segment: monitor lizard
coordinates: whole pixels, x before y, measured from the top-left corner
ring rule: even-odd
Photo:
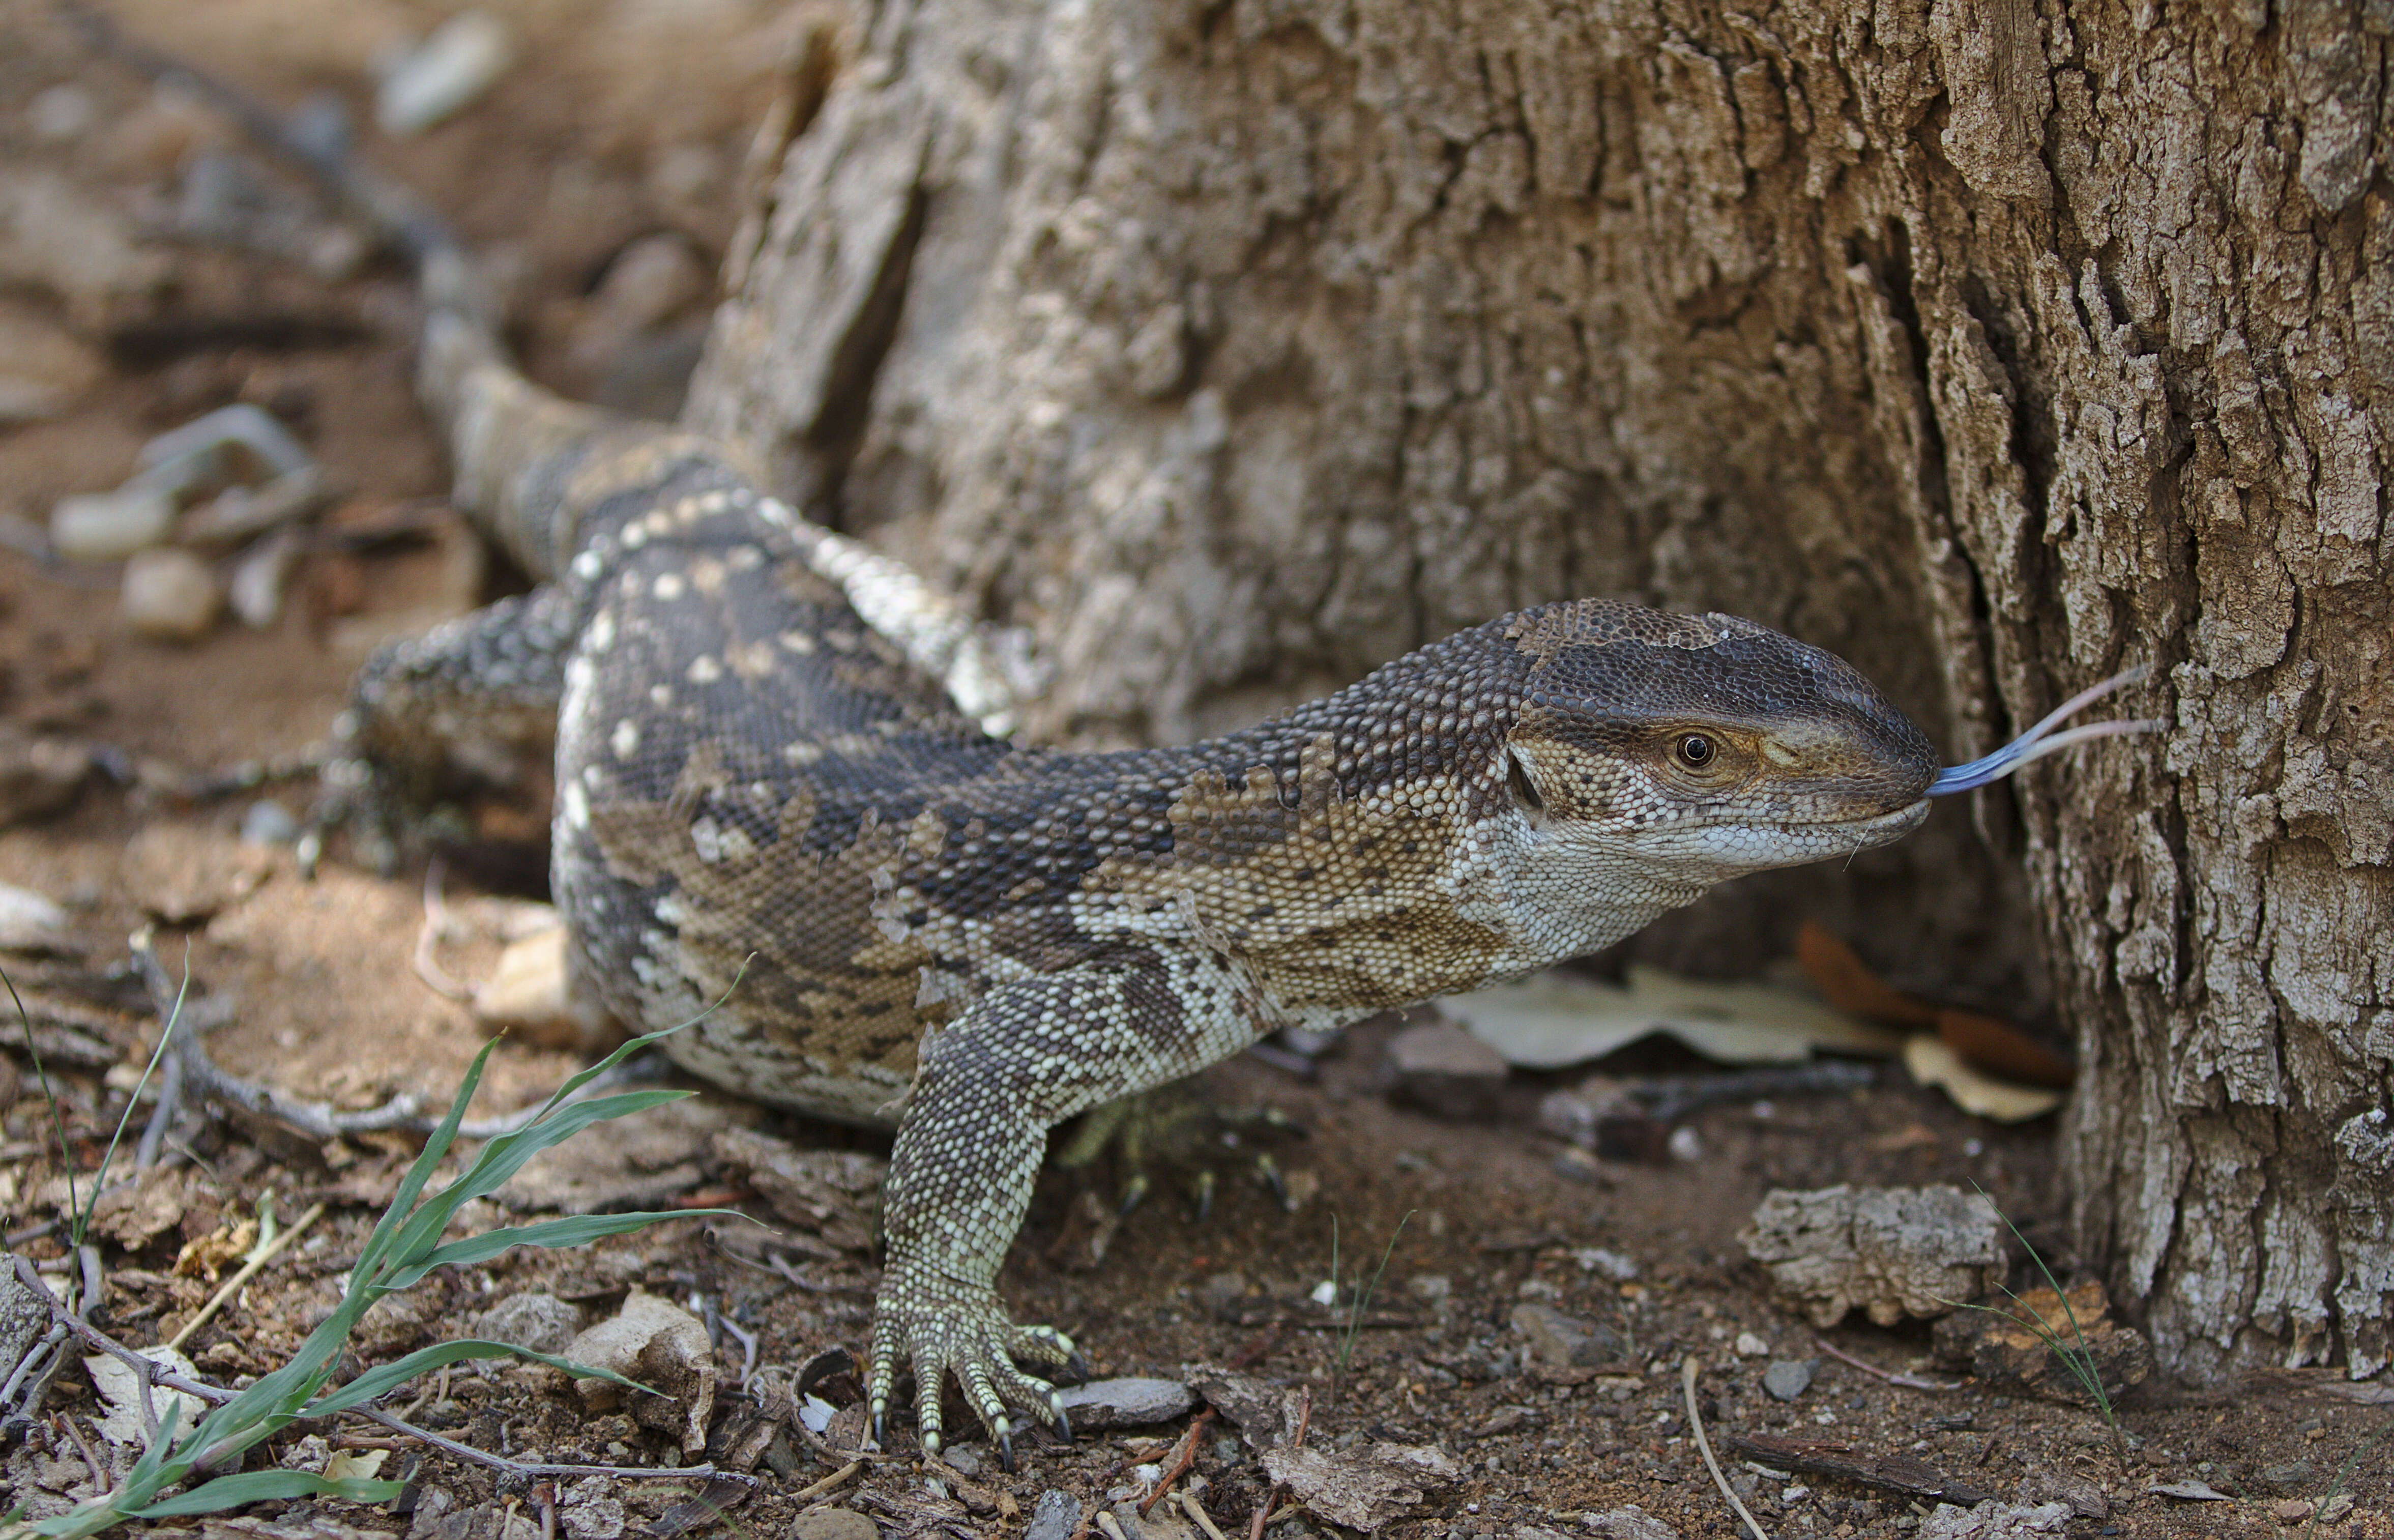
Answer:
[[[531,383],[511,364],[478,297],[473,265],[448,229],[413,196],[208,79],[113,36],[109,46],[155,73],[173,70],[299,165],[415,261],[424,293],[418,388],[453,456],[456,502],[539,586],[375,655],[336,722],[318,821],[377,829],[426,794],[454,744],[555,737],[552,880],[578,989],[643,1032],[698,1019],[665,1046],[677,1063],[739,1094],[833,1120],[895,1128],[866,1393],[877,1440],[907,1369],[923,1447],[941,1447],[940,1385],[952,1373],[1010,1464],[1018,1413],[1071,1430],[1046,1371],[1074,1357],[1069,1336],[1013,1322],[994,1288],[1053,1125],[1220,1060],[1282,1025],[1334,1029],[1383,1010],[1519,976],[1611,943],[1730,877],[1884,845],[1922,823],[1933,795],[2007,772],[2051,720],[1999,756],[1943,775],[1927,737],[1848,663],[1748,620],[1581,599],[1507,614],[1399,658],[1346,689],[1253,728],[1183,747],[1072,754],[1006,736],[1029,681],[1020,649],[895,562],[805,519],[731,446],[567,401]]]

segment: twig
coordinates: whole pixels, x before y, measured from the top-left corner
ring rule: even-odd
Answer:
[[[1226,1536],[1195,1496],[1184,1490],[1175,1494],[1175,1499],[1184,1512],[1208,1536],[1208,1540],[1228,1540]]]
[[[794,1502],[809,1501],[833,1490],[854,1477],[864,1468],[865,1462],[859,1457],[827,1476],[822,1478],[792,1494],[790,1500]]]
[[[744,1389],[756,1365],[760,1344],[760,1334],[748,1332],[717,1311],[711,1310],[723,1331],[740,1343],[743,1349],[743,1362],[736,1389]]]
[[[156,1104],[138,1143],[134,1164],[137,1171],[146,1170],[156,1165],[164,1139],[179,1109],[184,1073],[183,1061],[179,1056],[168,1054],[162,1068]]]
[[[454,978],[440,966],[435,952],[439,941],[448,931],[449,920],[441,888],[445,864],[437,855],[428,863],[423,892],[423,914],[412,956],[413,968],[421,982],[441,996],[454,1003],[471,1005],[479,994],[478,987]]]
[[[182,1060],[182,1074],[192,1093],[283,1124],[319,1142],[353,1133],[389,1131],[430,1133],[441,1120],[425,1112],[418,1097],[402,1092],[378,1107],[351,1112],[337,1111],[330,1102],[307,1101],[222,1071],[209,1060],[196,1032],[178,1033],[173,1053]],[[480,1141],[519,1131],[541,1116],[547,1104],[536,1101],[515,1112],[461,1123],[458,1134]],[[607,1092],[629,1077],[611,1071],[580,1087],[572,1099],[575,1103]]]
[[[294,1224],[256,1248],[237,1272],[224,1283],[192,1318],[164,1346],[178,1349],[202,1325],[205,1323],[233,1295],[325,1212],[325,1204],[320,1202],[305,1212]]]
[[[91,1472],[98,1493],[104,1494],[113,1490],[113,1482],[90,1445],[69,1414],[61,1412],[53,1415],[51,1426],[64,1432],[85,1460]]]
[[[540,1515],[540,1540],[556,1540],[558,1520],[555,1484],[552,1480],[534,1482],[531,1490],[532,1499]]]
[[[1302,1450],[1309,1424],[1312,1403],[1309,1387],[1300,1390],[1300,1406],[1297,1425],[1291,1444],[1292,1451]]]
[[[1885,1370],[1863,1361],[1841,1349],[1817,1334],[1813,1339],[1817,1348],[1831,1357],[1892,1385],[1927,1391],[1950,1392],[1963,1388],[1961,1382],[1940,1382],[1911,1375]]]
[[[1264,1501],[1256,1508],[1249,1528],[1247,1540],[1260,1540],[1264,1531],[1276,1508],[1280,1488],[1276,1485],[1267,1491]]]
[[[46,1301],[55,1324],[65,1328],[95,1349],[119,1359],[152,1383],[191,1395],[216,1405],[234,1400],[237,1393],[185,1376],[112,1338],[75,1314],[44,1285],[30,1263],[20,1256],[12,1258],[19,1280]]]
[[[352,1412],[456,1457],[527,1480],[545,1477],[577,1479],[595,1475],[635,1480],[721,1480],[755,1488],[762,1484],[757,1477],[719,1469],[710,1464],[683,1467],[637,1467],[522,1462],[484,1451],[416,1427],[375,1407],[353,1407]]]
[[[1161,1476],[1151,1493],[1138,1507],[1138,1516],[1144,1520],[1176,1481],[1193,1465],[1201,1432],[1216,1415],[1215,1409],[1208,1405],[1193,1419],[1171,1464]]]
[[[1691,1429],[1705,1465],[1722,1495],[1757,1540],[1769,1540],[1769,1535],[1755,1520],[1728,1481],[1715,1455],[1703,1427],[1696,1393],[1698,1370],[1696,1358],[1691,1354],[1682,1362],[1682,1385]]]

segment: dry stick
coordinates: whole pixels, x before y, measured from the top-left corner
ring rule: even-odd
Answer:
[[[233,1295],[325,1212],[325,1204],[320,1202],[309,1208],[290,1227],[258,1248],[237,1272],[222,1285],[193,1318],[164,1345],[177,1350],[202,1325],[205,1323]]]
[[[1210,1540],[1228,1540],[1197,1498],[1185,1491],[1175,1493],[1175,1499],[1185,1514],[1204,1531]]]
[[[183,1078],[194,1095],[221,1101],[281,1123],[313,1139],[323,1140],[352,1133],[392,1130],[429,1134],[441,1121],[423,1111],[421,1099],[411,1093],[401,1093],[379,1107],[341,1112],[329,1102],[306,1101],[223,1072],[209,1060],[195,1033],[178,1033],[174,1051],[183,1059]],[[461,1123],[456,1133],[469,1139],[486,1139],[519,1131],[539,1118],[547,1108],[546,1102],[534,1102],[513,1113]],[[618,1068],[582,1086],[567,1106],[607,1092],[629,1079]]]
[[[19,1281],[46,1301],[55,1323],[66,1328],[96,1349],[105,1352],[132,1367],[149,1382],[195,1396],[215,1405],[235,1400],[235,1392],[185,1376],[118,1342],[72,1312],[65,1304],[45,1287],[30,1263],[20,1256],[13,1258]]]
[[[1216,1415],[1215,1408],[1208,1406],[1192,1421],[1173,1460],[1138,1510],[1140,1518],[1145,1519],[1176,1481],[1193,1465],[1198,1442],[1203,1429]]]
[[[53,1414],[52,1426],[63,1431],[86,1461],[99,1494],[105,1494],[113,1490],[113,1483],[90,1445],[69,1414],[61,1412]]]
[[[864,1469],[864,1462],[862,1458],[849,1461],[846,1466],[791,1494],[791,1500],[795,1502],[808,1501],[836,1488]]]
[[[1757,1540],[1769,1540],[1768,1534],[1755,1520],[1730,1486],[1715,1456],[1704,1429],[1698,1405],[1696,1388],[1698,1370],[1696,1358],[1691,1355],[1683,1361],[1682,1384],[1691,1428],[1705,1465],[1725,1499]]]
[[[1927,1391],[1949,1392],[1964,1388],[1961,1382],[1940,1382],[1907,1374],[1893,1372],[1877,1367],[1842,1350],[1823,1337],[1816,1335],[1813,1339],[1818,1349],[1841,1362],[1892,1385]]]
[[[543,1477],[580,1478],[596,1475],[620,1479],[725,1480],[755,1489],[762,1484],[758,1477],[719,1469],[711,1464],[684,1467],[638,1467],[522,1462],[483,1451],[401,1421],[397,1416],[370,1406],[349,1409],[351,1415],[361,1415],[456,1457],[525,1479]]]
[[[471,1006],[479,994],[478,986],[454,978],[440,966],[437,956],[438,940],[447,933],[449,921],[442,890],[444,864],[437,855],[427,864],[422,904],[423,915],[415,940],[412,959],[413,968],[421,982],[437,994],[454,1003]]]

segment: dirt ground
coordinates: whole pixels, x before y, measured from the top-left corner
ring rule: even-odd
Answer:
[[[1,426],[0,730],[101,751],[72,805],[0,830],[0,883],[47,894],[71,915],[63,943],[6,961],[20,987],[72,1003],[121,1062],[52,1066],[82,1171],[92,1170],[156,1027],[125,974],[125,936],[151,926],[160,957],[231,1011],[208,1046],[224,1068],[350,1109],[404,1091],[443,1098],[484,1040],[467,1007],[427,988],[413,960],[426,911],[421,866],[385,880],[335,858],[305,881],[260,801],[302,815],[311,788],[298,776],[228,793],[197,779],[243,764],[294,761],[321,738],[368,650],[508,587],[441,507],[443,468],[408,390],[413,306],[404,270],[352,251],[293,182],[260,179],[231,241],[192,186],[237,145],[207,112],[97,57],[38,0],[0,0],[0,189],[23,210],[33,184],[99,231],[112,259],[0,253],[0,364],[53,388],[50,405]],[[1173,1176],[1092,1253],[1088,1202],[1116,1173],[1050,1171],[1003,1282],[1018,1314],[1075,1333],[1097,1375],[1186,1376],[1211,1363],[1307,1390],[1313,1447],[1434,1443],[1459,1468],[1378,1531],[1390,1536],[1638,1533],[1606,1515],[1633,1504],[1683,1537],[1737,1533],[1692,1444],[1678,1365],[1696,1354],[1710,1438],[1769,1433],[1914,1462],[2009,1504],[2077,1499],[2051,1532],[2085,1535],[2394,1534],[2394,1406],[2294,1372],[2198,1393],[2149,1382],[2124,1404],[2124,1453],[2095,1414],[1930,1366],[1928,1327],[1848,1322],[1822,1336],[1773,1298],[1737,1235],[1769,1188],[1979,1183],[2060,1269],[2068,1262],[2050,1119],[2006,1127],[1967,1117],[1890,1065],[1857,1092],[1726,1102],[1683,1119],[1694,1139],[1652,1161],[1593,1159],[1531,1127],[1518,1089],[1497,1116],[1444,1121],[1388,1095],[1386,1021],[1356,1031],[1304,1074],[1252,1058],[1221,1068],[1208,1088],[1225,1105],[1274,1108],[1306,1132],[1206,1140],[1225,1178],[1209,1218],[1194,1223]],[[414,139],[363,138],[495,260],[532,372],[561,389],[668,403],[705,311],[704,293],[632,311],[606,280],[627,248],[664,234],[711,270],[735,228],[749,137],[770,107],[794,8],[776,0],[512,4],[520,59],[485,98]],[[128,634],[113,564],[46,565],[28,552],[57,498],[120,484],[147,437],[236,401],[266,406],[300,436],[335,487],[275,621],[257,630],[228,618],[186,645]],[[174,1267],[189,1244],[227,1236],[267,1191],[286,1218],[321,1200],[327,1218],[185,1345],[203,1371],[227,1383],[270,1370],[330,1304],[411,1146],[393,1135],[309,1144],[190,1120],[154,1219],[119,1225],[104,1324],[136,1345],[168,1336],[212,1290]],[[717,1346],[728,1409],[749,1356],[770,1369],[865,1345],[870,1263],[826,1244],[783,1275],[743,1263],[692,1218],[573,1252],[525,1254],[429,1280],[359,1343],[362,1364],[452,1334],[507,1296],[543,1290],[598,1322],[638,1286],[731,1323]],[[1111,1507],[1182,1438],[1188,1421],[1019,1444],[1022,1468],[1009,1476],[973,1441],[947,1470],[892,1460],[799,1499],[838,1466],[804,1436],[776,1442],[758,1493],[720,1521],[739,1533],[864,1535],[824,1514],[862,1513],[885,1533],[1022,1534],[1043,1493]],[[120,0],[126,28],[284,104],[329,88],[366,117],[375,62],[446,9],[393,0]],[[605,1479],[557,1516],[524,1484],[400,1441],[385,1472],[414,1475],[399,1511],[333,1502],[256,1505],[251,1533],[543,1536],[545,1520],[591,1540],[657,1521],[686,1484]],[[448,1376],[418,1399],[424,1424],[520,1459],[685,1464],[675,1439],[520,1369]],[[747,1125],[805,1146],[875,1152],[873,1139],[744,1108],[714,1094],[701,1116],[608,1140],[612,1168],[553,1182],[689,1203],[755,1200],[708,1134]],[[1727,1467],[1771,1534],[1977,1533],[1885,1488],[1730,1458]],[[56,1148],[22,1055],[10,1060],[0,1196],[24,1255],[54,1259]],[[1256,1458],[1215,1422],[1195,1446],[1205,1507],[1242,1533],[1269,1486]],[[508,912],[453,875],[439,967],[462,979],[489,973]],[[1387,1275],[1342,1376],[1335,1323],[1307,1305],[1337,1244],[1344,1272],[1388,1251]],[[535,789],[485,809],[475,875],[522,888],[544,815]],[[8,1462],[9,1502],[48,1512],[89,1488],[72,1447],[45,1428]],[[520,1107],[571,1073],[572,1054],[509,1042],[497,1050],[479,1111]],[[1559,1310],[1602,1347],[1594,1365],[1524,1365],[1523,1306]],[[1772,1361],[1819,1361],[1809,1387],[1782,1402],[1760,1385]],[[1685,1054],[1641,1047],[1605,1068],[1621,1074],[1703,1069]],[[1237,1174],[1259,1142],[1283,1169],[1291,1203]],[[95,1402],[71,1375],[55,1403],[80,1418]],[[1301,1510],[1269,1531],[1288,1540],[1327,1526]],[[1946,1388],[1899,1386],[1829,1350]],[[319,1431],[335,1445],[375,1446],[356,1427]],[[1164,1507],[1148,1533],[1193,1534]],[[2156,1494],[2192,1481],[2216,1501]]]

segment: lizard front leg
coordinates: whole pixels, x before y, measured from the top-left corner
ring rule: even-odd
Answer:
[[[927,1039],[895,1146],[884,1204],[888,1257],[877,1302],[868,1393],[876,1441],[882,1437],[901,1360],[914,1367],[918,1426],[926,1451],[940,1448],[940,1389],[953,1372],[1012,1468],[1010,1408],[1046,1417],[1068,1439],[1071,1431],[1053,1386],[1017,1368],[1015,1361],[1061,1366],[1073,1356],[1071,1340],[1048,1326],[1015,1326],[995,1293],[995,1275],[1025,1214],[1050,1125],[1080,1112],[1193,1072],[1245,1046],[1268,1022],[1266,1005],[1240,967],[1199,945],[1132,941],[1061,971],[1014,981],[990,990],[956,1021]]]

